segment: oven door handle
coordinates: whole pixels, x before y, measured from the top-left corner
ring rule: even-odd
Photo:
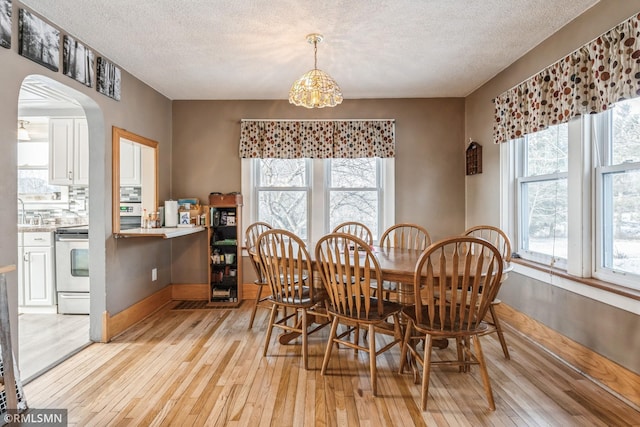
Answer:
[[[56,241],[61,242],[79,242],[88,241],[88,238],[74,237],[69,237],[57,236],[56,239]]]

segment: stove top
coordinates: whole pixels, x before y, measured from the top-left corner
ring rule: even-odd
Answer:
[[[89,226],[87,225],[76,225],[72,226],[67,226],[59,227],[56,229],[56,233],[59,234],[86,234],[88,235]]]

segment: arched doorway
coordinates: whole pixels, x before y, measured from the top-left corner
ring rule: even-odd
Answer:
[[[18,218],[19,222],[18,251],[19,268],[18,277],[19,296],[18,307],[19,364],[22,378],[26,383],[91,343],[90,324],[99,322],[100,316],[91,307],[93,273],[90,268],[90,243],[88,229],[90,223],[90,171],[89,148],[92,133],[86,111],[100,111],[95,102],[85,95],[57,81],[38,75],[31,75],[23,80],[18,105],[19,126],[27,132],[18,143]]]

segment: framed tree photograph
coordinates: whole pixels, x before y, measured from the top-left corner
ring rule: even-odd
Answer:
[[[93,87],[94,77],[94,73],[95,57],[93,51],[88,48],[70,36],[64,34],[63,39],[63,74],[72,78],[80,82],[89,87]]]
[[[121,70],[114,64],[102,57],[98,57],[97,62],[97,83],[96,85],[97,91],[116,100],[120,101],[121,81]]]
[[[11,48],[12,22],[11,18],[12,16],[12,4],[11,0],[0,0],[0,46],[7,48]]]
[[[38,17],[23,9],[20,9],[19,22],[19,54],[54,71],[59,71],[60,31],[48,24]]]

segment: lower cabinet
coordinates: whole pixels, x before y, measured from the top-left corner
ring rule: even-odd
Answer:
[[[22,240],[23,246],[19,247],[18,278],[19,302],[19,306],[54,306],[56,302],[54,263],[53,259],[54,255],[52,233],[50,232],[25,232]]]

